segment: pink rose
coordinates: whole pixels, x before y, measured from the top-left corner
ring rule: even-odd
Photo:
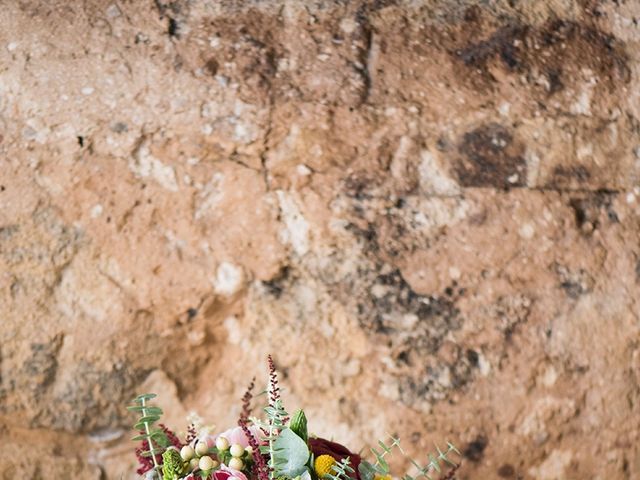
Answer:
[[[248,480],[244,473],[230,468],[223,464],[222,464],[217,471],[213,472],[213,476],[214,480],[228,480],[233,477],[239,480]]]
[[[222,437],[226,438],[230,445],[238,444],[245,448],[250,445],[247,437],[241,427],[237,426],[229,429],[216,436],[210,435],[206,436],[201,440],[206,442],[208,447],[211,448],[215,445],[217,438]],[[260,443],[260,432],[258,427],[252,425],[248,427],[250,432],[251,432],[258,443]]]

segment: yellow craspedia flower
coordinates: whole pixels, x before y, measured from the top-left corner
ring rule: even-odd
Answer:
[[[314,465],[314,469],[318,477],[322,478],[326,475],[333,472],[332,466],[336,464],[335,460],[332,456],[324,454],[320,456],[315,459]]]
[[[375,474],[374,479],[375,480],[392,480],[392,476],[388,474],[386,475]]]

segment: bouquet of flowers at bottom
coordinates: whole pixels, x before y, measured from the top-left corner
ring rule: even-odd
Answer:
[[[133,428],[140,433],[132,440],[142,442],[136,453],[140,465],[137,472],[148,480],[392,480],[387,457],[395,451],[404,454],[398,438],[378,442],[376,447],[370,449],[372,457],[368,460],[337,443],[309,434],[306,415],[302,409],[290,415],[285,409],[281,399],[276,370],[271,357],[268,357],[269,378],[266,392],[267,396],[263,419],[250,416],[252,398],[253,380],[243,398],[242,412],[236,427],[215,435],[206,430],[200,432],[193,424],[189,426],[186,438],[182,440],[165,426],[159,423],[163,410],[149,403],[156,394],[144,394],[137,397],[129,408],[141,416]],[[436,448],[436,453],[429,453],[424,464],[410,458],[416,472],[402,476],[402,480],[453,480],[459,465],[460,452],[449,442],[445,451]]]

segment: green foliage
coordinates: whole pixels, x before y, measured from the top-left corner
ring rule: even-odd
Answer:
[[[373,480],[377,472],[374,466],[369,462],[365,460],[362,460],[358,467],[359,472],[361,480]]]
[[[382,451],[378,451],[375,447],[370,449],[376,460],[373,464],[366,461],[361,462],[358,469],[362,480],[373,480],[376,474],[384,476],[389,474],[389,465],[385,458],[388,454],[392,453],[393,449],[396,448],[401,450],[400,445],[400,439],[391,437],[392,442],[389,446],[382,441],[378,441],[378,444]]]
[[[442,471],[442,465],[448,465],[455,468],[459,465],[449,458],[454,453],[460,456],[460,452],[451,443],[447,443],[448,448],[445,452],[441,451],[436,445],[437,456],[432,455],[431,453],[428,455],[429,461],[426,465],[422,466],[412,459],[411,460],[412,464],[419,470],[416,476],[405,475],[402,480],[416,480],[422,478],[429,480],[433,480],[432,474],[436,471],[439,475]]]
[[[305,414],[303,410],[299,408],[293,415],[289,424],[289,428],[297,435],[306,443],[308,440],[307,419]]]
[[[284,408],[281,399],[277,399],[270,405],[264,408],[265,413],[267,414],[268,424],[275,430],[285,428],[288,414]]]
[[[351,480],[351,474],[355,472],[353,468],[350,465],[350,461],[349,457],[344,457],[339,463],[335,463],[332,467],[333,473],[326,474],[323,478],[329,480]]]
[[[389,446],[382,441],[378,442],[380,449],[372,448],[371,451],[376,459],[375,463],[371,463],[363,460],[360,464],[358,469],[360,474],[361,480],[374,480],[376,475],[383,476],[389,475],[390,471],[388,463],[385,457],[389,454],[396,448],[404,454],[398,438],[391,437],[392,442]],[[409,459],[416,468],[418,473],[414,476],[406,475],[401,480],[434,480],[433,472],[440,474],[444,465],[455,467],[459,466],[451,459],[452,453],[461,454],[452,444],[448,443],[448,448],[444,453],[436,445],[437,457],[430,453],[428,455],[429,462],[423,466],[413,459]]]
[[[185,463],[182,459],[179,452],[173,448],[165,450],[162,456],[163,462],[162,473],[163,471],[163,480],[178,480],[185,472]]]
[[[268,466],[270,470],[270,476],[271,480],[275,479],[276,471],[275,449],[274,445],[280,434],[286,427],[286,423],[288,419],[288,414],[284,408],[282,401],[280,397],[277,374],[271,357],[269,355],[269,363],[270,375],[267,392],[270,403],[263,409],[267,416],[267,423],[258,422],[258,426],[267,434],[263,436],[263,440],[267,442],[267,445],[260,447],[260,451],[269,455],[269,459]]]
[[[310,454],[307,444],[295,433],[289,428],[285,428],[280,433],[273,443],[273,467],[275,476],[286,476],[292,478],[302,474],[306,469]]]
[[[142,433],[132,438],[133,441],[141,441],[147,445],[148,450],[144,451],[141,455],[152,458],[154,467],[153,472],[153,477],[159,479],[162,465],[158,463],[156,456],[161,455],[170,443],[166,435],[162,429],[154,427],[154,424],[160,419],[163,412],[160,408],[149,405],[148,402],[157,396],[155,394],[150,393],[137,396],[133,401],[134,405],[126,407],[128,410],[136,412],[141,415],[137,422],[134,424],[133,429],[142,432]]]

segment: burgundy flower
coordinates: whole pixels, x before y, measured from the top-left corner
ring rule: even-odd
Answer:
[[[350,461],[350,466],[356,471],[352,475],[356,480],[360,480],[360,476],[358,470],[359,465],[361,461],[361,456],[351,452],[341,444],[320,438],[309,438],[309,445],[312,452],[316,458],[322,455],[329,455],[339,462],[345,457],[349,457]]]

